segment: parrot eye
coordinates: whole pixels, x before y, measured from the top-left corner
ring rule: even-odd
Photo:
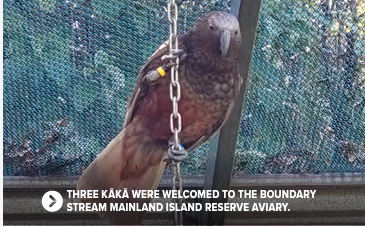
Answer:
[[[214,28],[212,24],[210,24],[210,29],[213,30],[213,28]]]
[[[238,33],[238,31],[235,31],[235,35],[239,34]]]

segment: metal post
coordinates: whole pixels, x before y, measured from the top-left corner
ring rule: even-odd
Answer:
[[[226,203],[228,199],[223,197],[222,190],[228,190],[230,186],[232,172],[236,146],[239,126],[241,117],[249,71],[256,31],[261,3],[261,0],[231,0],[231,14],[237,17],[240,23],[240,27],[242,36],[242,45],[240,51],[240,71],[243,81],[242,87],[234,109],[230,117],[220,132],[211,142],[210,151],[208,159],[208,163],[203,190],[220,190],[220,197],[212,199],[202,199],[204,211],[204,203]],[[200,224],[205,225],[224,225],[225,212],[209,212],[203,211]]]

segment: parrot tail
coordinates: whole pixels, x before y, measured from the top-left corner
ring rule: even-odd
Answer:
[[[84,198],[80,200],[84,203],[106,203],[107,211],[98,211],[99,215],[102,219],[107,220],[112,224],[117,225],[139,225],[143,220],[146,214],[144,211],[110,211],[110,203],[117,204],[118,210],[120,204],[133,203],[141,209],[144,203],[150,203],[152,198],[133,198],[132,190],[156,190],[159,184],[166,162],[162,161],[164,153],[163,148],[159,148],[148,143],[144,143],[140,141],[141,135],[136,130],[129,125],[114,139],[110,143],[84,171],[77,184],[77,190],[98,190],[98,198]],[[110,198],[108,190],[123,190],[119,193],[122,197],[124,190],[128,190],[129,198]],[[107,190],[107,194],[109,198],[102,198],[102,190]],[[151,162],[152,158],[155,161]]]

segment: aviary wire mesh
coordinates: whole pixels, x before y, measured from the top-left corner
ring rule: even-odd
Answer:
[[[78,175],[122,128],[126,105],[135,83],[136,76],[144,62],[168,36],[168,24],[165,10],[166,0],[143,1],[97,0],[40,0],[36,1],[14,0],[4,0],[4,176],[65,176]],[[245,173],[358,172],[365,171],[365,37],[365,0],[325,1],[263,0],[251,67],[250,78],[238,140],[235,163],[235,174]],[[207,12],[215,10],[229,11],[230,1],[186,1],[179,1],[179,28],[181,34],[188,29],[196,19]],[[183,174],[204,174],[209,144],[205,143],[183,163]]]

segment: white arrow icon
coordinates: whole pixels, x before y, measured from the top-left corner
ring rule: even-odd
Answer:
[[[61,195],[61,194],[56,191],[49,191],[45,193],[42,198],[42,205],[47,211],[52,212],[58,211],[62,206],[63,204],[63,199]]]

